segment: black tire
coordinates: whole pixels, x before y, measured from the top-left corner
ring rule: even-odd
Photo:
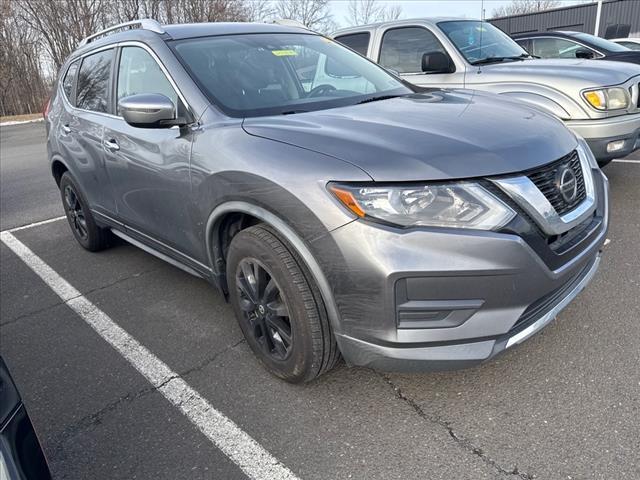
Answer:
[[[600,168],[603,168],[612,162],[613,159],[609,159],[605,160],[598,160],[598,162],[597,162]]]
[[[279,238],[276,232],[267,225],[260,224],[241,231],[232,240],[227,257],[227,279],[230,301],[248,344],[267,369],[277,376],[291,383],[307,382],[332,369],[341,358],[320,293],[295,251]],[[255,282],[250,284],[251,274]],[[248,295],[246,291],[253,291],[253,295]],[[273,288],[279,290],[274,294]]]
[[[111,239],[111,232],[98,226],[78,185],[69,172],[65,172],[62,176],[59,184],[62,201],[70,227],[75,238],[82,247],[93,252],[99,251],[108,247]]]

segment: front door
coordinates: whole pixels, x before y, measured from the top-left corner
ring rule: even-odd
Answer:
[[[189,246],[194,244],[188,235],[194,230],[191,220],[190,207],[190,177],[189,166],[192,138],[191,128],[139,128],[127,124],[121,116],[117,104],[120,99],[134,94],[149,93],[163,94],[173,101],[179,115],[184,105],[156,58],[145,46],[125,46],[120,49],[116,75],[115,100],[116,115],[107,122],[103,138],[107,168],[114,187],[118,219],[132,229],[132,233],[141,234],[188,256],[194,255]]]
[[[380,41],[379,58],[375,60],[384,67],[398,73],[403,79],[414,84],[426,87],[459,88],[464,87],[464,71],[458,71],[447,73],[441,73],[437,71],[429,71],[428,66],[423,63],[423,57],[426,53],[431,56],[438,53],[448,59],[453,66],[453,61],[447,51],[434,33],[425,27],[418,26],[401,27],[389,28],[383,32]]]

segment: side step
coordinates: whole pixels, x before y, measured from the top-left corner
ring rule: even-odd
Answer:
[[[204,279],[204,276],[190,267],[164,254],[118,230],[111,228],[111,232],[129,243],[158,258],[196,277]]]

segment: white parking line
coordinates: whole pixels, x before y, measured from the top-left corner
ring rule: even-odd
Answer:
[[[73,310],[155,387],[172,404],[177,408],[219,449],[224,453],[251,479],[262,480],[298,479],[295,475],[231,420],[215,408],[203,397],[183,380],[163,362],[118,325],[107,315],[86,298],[9,231],[2,231],[0,235],[0,240],[4,243],[17,255]]]
[[[626,159],[614,159],[613,162],[620,163],[631,163],[640,164],[640,160]]]
[[[37,222],[8,229],[2,231],[13,232],[14,232],[35,227],[62,220],[67,218],[65,217],[67,216],[59,216],[61,217],[57,217]]]

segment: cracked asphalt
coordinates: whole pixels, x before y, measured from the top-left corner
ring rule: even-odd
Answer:
[[[14,232],[15,236],[210,402],[302,479],[640,479],[640,247],[640,163],[613,163],[604,170],[611,182],[611,239],[598,274],[590,286],[543,332],[491,362],[470,370],[432,374],[391,374],[341,366],[310,385],[290,386],[267,374],[250,352],[229,307],[209,285],[125,243],[95,255],[77,246],[64,220]],[[48,288],[4,243],[0,247],[0,350],[21,392],[56,479],[107,479],[244,478],[244,474],[131,366]],[[0,225],[2,230],[62,215],[59,195],[48,170],[42,123],[0,128]]]

